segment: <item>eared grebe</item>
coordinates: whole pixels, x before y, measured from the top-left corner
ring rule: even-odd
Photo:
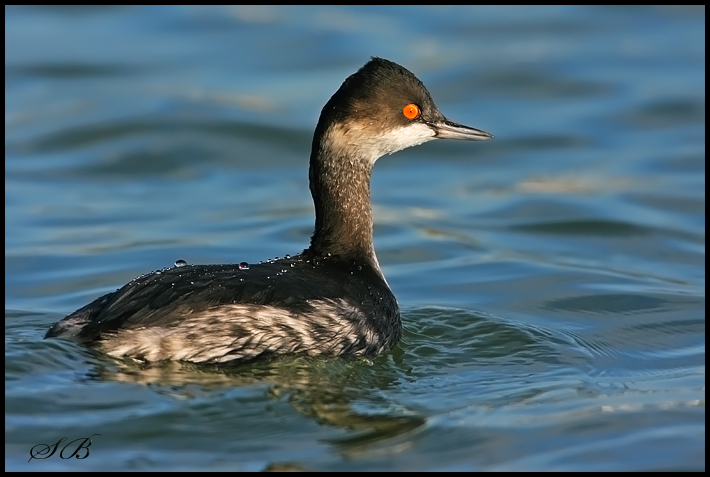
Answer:
[[[394,346],[400,338],[402,325],[397,302],[382,273],[373,248],[370,179],[374,163],[381,156],[438,138],[481,140],[492,138],[488,133],[448,121],[437,108],[424,85],[410,71],[390,61],[374,57],[359,70],[348,78],[323,108],[314,134],[309,171],[310,188],[315,206],[315,229],[310,246],[299,255],[253,265],[187,265],[180,261],[175,267],[140,276],[113,293],[106,294],[53,325],[45,337],[73,338],[115,357],[126,356],[145,361],[182,360],[197,362],[220,362],[286,354],[327,355],[375,355]]]

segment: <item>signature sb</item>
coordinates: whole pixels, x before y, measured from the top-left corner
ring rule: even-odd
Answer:
[[[60,458],[67,459],[74,457],[78,459],[84,459],[89,456],[90,452],[89,448],[92,443],[91,438],[95,436],[101,436],[101,434],[94,434],[86,438],[79,438],[71,441],[62,447],[59,453]],[[63,436],[59,441],[52,445],[44,444],[36,444],[30,451],[30,457],[28,463],[33,459],[46,459],[54,455],[65,440],[69,439]]]

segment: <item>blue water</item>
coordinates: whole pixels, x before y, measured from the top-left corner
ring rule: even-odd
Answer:
[[[705,470],[705,8],[696,7],[5,7],[5,256],[6,470]],[[310,143],[320,109],[346,77],[375,55],[401,63],[424,81],[442,112],[452,120],[491,132],[496,139],[480,143],[438,141],[380,159],[372,179],[376,253],[403,312],[406,336],[395,349],[372,360],[290,358],[248,365],[217,367],[175,363],[153,366],[117,361],[70,342],[41,339],[53,322],[137,276],[183,259],[190,263],[255,262],[302,251],[312,234],[313,209],[306,178]],[[93,435],[87,456],[67,459],[82,439]],[[56,454],[36,454],[66,437]]]

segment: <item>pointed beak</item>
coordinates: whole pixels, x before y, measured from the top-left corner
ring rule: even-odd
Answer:
[[[440,121],[429,123],[430,127],[435,131],[435,138],[465,140],[485,140],[493,138],[494,136],[484,131],[463,125],[444,119]]]

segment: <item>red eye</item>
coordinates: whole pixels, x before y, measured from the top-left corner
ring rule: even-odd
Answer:
[[[413,104],[409,104],[404,107],[403,112],[404,116],[409,119],[414,119],[419,116],[420,112],[419,108],[417,105]]]

